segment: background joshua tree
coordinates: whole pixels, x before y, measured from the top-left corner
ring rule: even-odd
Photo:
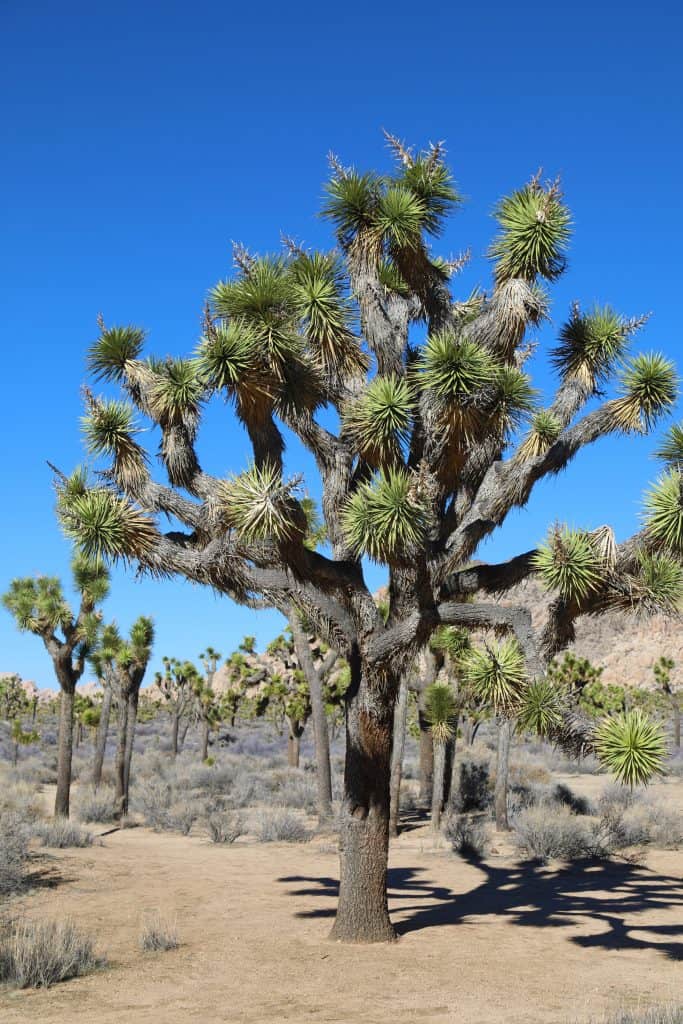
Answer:
[[[92,778],[93,789],[100,787],[113,700],[116,687],[115,661],[116,653],[121,644],[121,638],[116,625],[112,623],[103,627],[96,647],[89,656],[90,666],[102,688],[102,699],[96,736]]]
[[[19,629],[33,633],[41,638],[52,660],[61,695],[58,747],[57,786],[55,801],[55,816],[68,817],[69,811],[76,683],[83,673],[88,652],[96,642],[100,623],[100,614],[95,610],[109,592],[109,575],[102,561],[79,554],[72,561],[73,586],[80,596],[79,611],[73,612],[66,600],[60,581],[56,577],[40,576],[13,580],[9,590],[3,597],[3,603],[13,616]]]
[[[434,762],[431,816],[432,829],[438,832],[440,828],[445,776],[447,744],[453,737],[457,728],[457,701],[451,686],[444,682],[437,681],[428,688],[426,695],[426,715],[431,729],[434,748]]]
[[[181,662],[176,658],[163,657],[164,673],[156,673],[155,682],[164,700],[166,708],[170,714],[172,723],[171,738],[171,749],[174,757],[177,757],[181,745],[180,740],[180,730],[181,722],[189,722],[192,710],[195,686],[202,679],[195,665],[189,661]]]
[[[294,605],[349,665],[345,785],[341,816],[339,905],[332,935],[341,940],[378,941],[394,937],[386,900],[390,768],[394,704],[401,677],[440,624],[502,631],[517,640],[530,680],[542,674],[545,662],[572,641],[576,617],[613,607],[670,610],[681,600],[683,527],[678,441],[664,455],[667,470],[646,497],[643,529],[617,546],[611,531],[553,527],[546,542],[501,564],[472,564],[481,545],[503,525],[509,513],[527,503],[538,480],[563,470],[582,449],[607,435],[647,433],[675,404],[678,383],[675,367],[660,354],[628,356],[628,343],[645,318],[626,318],[608,307],[572,308],[549,358],[558,378],[555,394],[544,407],[524,367],[531,350],[526,333],[544,321],[550,304],[544,286],[564,271],[572,221],[558,183],[535,178],[497,204],[498,231],[491,247],[492,285],[461,299],[453,296],[450,282],[463,260],[443,260],[429,246],[461,201],[439,144],[417,154],[390,137],[396,165],[392,173],[359,172],[334,160],[323,214],[335,228],[337,252],[308,252],[291,242],[280,255],[257,257],[237,247],[234,274],[211,289],[200,343],[190,358],[144,358],[145,331],[133,326],[104,326],[88,355],[88,368],[96,380],[121,385],[123,400],[89,397],[84,432],[89,453],[108,460],[107,477],[89,481],[81,470],[59,482],[59,512],[63,525],[86,553],[134,562],[140,572],[189,578],[253,607]],[[196,441],[206,402],[227,397],[246,431],[254,460],[236,477],[219,479],[202,469]],[[285,429],[296,436],[315,461],[326,533],[325,549],[310,550],[299,477],[288,478],[283,463]],[[487,601],[535,572],[555,593],[546,624],[535,634],[528,610]],[[160,428],[164,484],[152,476],[150,459],[137,438],[140,415]],[[381,616],[364,577],[363,557],[387,567],[389,616]],[[569,749],[586,749],[590,727],[570,708],[555,729]],[[411,327],[424,324],[426,340],[418,345]],[[181,526],[161,532],[164,514]]]
[[[209,646],[199,656],[204,668],[204,679],[198,678],[193,687],[195,699],[195,712],[201,728],[201,738],[200,757],[202,761],[206,761],[208,754],[208,750],[211,731],[219,725],[222,720],[223,705],[213,688],[213,681],[221,656],[219,652]]]
[[[141,615],[132,625],[128,640],[120,642],[115,655],[115,667],[118,686],[118,739],[115,764],[115,804],[119,817],[128,814],[131,768],[140,690],[152,651],[154,636],[154,626],[151,618]]]
[[[672,683],[671,676],[675,666],[674,660],[662,654],[653,667],[653,672],[657,685],[666,697],[671,707],[673,727],[673,745],[680,750],[681,744],[681,699]]]
[[[11,675],[0,680],[0,720],[7,722],[13,749],[13,763],[15,767],[18,762],[19,748],[35,742],[40,738],[35,730],[24,731],[22,719],[31,709],[32,703],[22,685],[19,675]]]

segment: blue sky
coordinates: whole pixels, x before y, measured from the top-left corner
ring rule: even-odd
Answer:
[[[539,166],[562,178],[575,223],[569,270],[552,291],[554,323],[544,329],[534,371],[547,394],[553,382],[542,359],[572,300],[609,302],[626,315],[654,311],[636,345],[680,356],[681,194],[681,13],[660,0],[639,8],[622,5],[452,4],[426,8],[400,3],[233,5],[215,2],[22,3],[5,0],[0,7],[0,77],[4,150],[0,171],[3,216],[0,279],[0,325],[4,358],[0,588],[14,576],[41,572],[66,575],[70,553],[55,524],[48,459],[67,470],[82,459],[78,422],[85,350],[96,335],[95,318],[141,324],[149,330],[149,352],[185,355],[195,346],[206,289],[230,270],[231,239],[261,252],[276,249],[282,231],[312,245],[329,246],[329,228],[317,218],[329,149],[358,166],[385,166],[382,126],[418,145],[445,138],[455,176],[468,200],[442,242],[445,254],[471,246],[475,259],[454,287],[465,295],[475,282],[489,283],[485,251],[494,229],[489,213],[500,195],[523,183]],[[502,558],[535,544],[556,517],[589,527],[611,521],[621,538],[637,527],[640,493],[655,473],[651,439],[603,441],[560,477],[545,485],[481,553],[483,558]],[[185,583],[139,582],[117,569],[105,612],[126,628],[139,613],[152,613],[158,626],[157,663],[162,653],[192,658],[208,643],[229,654],[246,632],[265,642],[280,628],[276,614],[250,612]],[[200,449],[207,467],[220,474],[241,468],[248,458],[243,438],[223,406],[210,410]],[[0,668],[53,686],[49,662],[37,638],[18,634],[6,612],[0,612]]]

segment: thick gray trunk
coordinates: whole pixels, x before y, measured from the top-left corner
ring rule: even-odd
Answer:
[[[210,728],[209,723],[206,719],[202,721],[201,742],[201,762],[207,761],[208,755],[209,738]]]
[[[288,763],[289,767],[298,768],[300,763],[300,733],[295,728],[290,726],[290,731],[288,737]]]
[[[358,655],[350,659],[352,678],[347,697],[346,716],[346,752],[343,800],[340,817],[340,883],[337,915],[330,937],[336,940],[363,943],[388,941],[396,937],[389,917],[386,886],[389,837],[389,790],[394,698],[390,681],[385,679],[375,687],[362,672]]]
[[[320,824],[328,823],[332,816],[332,786],[330,756],[330,742],[327,716],[325,710],[321,675],[314,665],[308,644],[308,638],[297,613],[293,611],[288,617],[300,666],[304,673],[309,689],[314,738],[316,765],[318,816]]]
[[[431,826],[433,831],[437,832],[440,830],[441,818],[444,796],[445,766],[446,767],[446,743],[434,743],[434,760],[433,787],[431,807]]]
[[[178,748],[182,751],[184,748],[186,738],[190,723],[189,719],[185,717],[180,728],[178,740]]]
[[[420,694],[418,707],[419,743],[419,795],[420,803],[426,807],[430,807],[432,798],[434,762],[431,730],[425,712],[425,700],[424,691]]]
[[[101,783],[102,772],[105,754],[111,712],[112,698],[112,689],[111,685],[107,685],[104,690],[103,699],[95,744],[95,751],[92,780],[93,787],[97,789]]]
[[[405,673],[401,680],[397,702],[394,711],[393,738],[391,767],[390,790],[390,823],[389,828],[390,836],[398,836],[398,829],[402,768],[405,745],[405,739],[408,705],[408,679]]]
[[[128,814],[129,807],[130,789],[131,769],[138,710],[139,694],[138,689],[133,689],[129,695],[127,703],[124,767],[124,789],[122,807],[122,814]]]
[[[508,819],[508,792],[509,758],[513,724],[509,719],[500,720],[498,737],[496,779],[494,797],[494,802],[496,829],[500,831],[508,831],[510,827]]]
[[[172,720],[171,749],[174,759],[178,754],[178,750],[179,724],[180,720],[178,715],[174,713]]]
[[[62,688],[60,703],[60,718],[58,740],[57,788],[55,800],[55,817],[68,817],[70,809],[70,792],[73,750],[73,738],[75,687],[71,687],[67,689]]]
[[[681,714],[678,696],[676,693],[672,693],[671,700],[673,716],[673,745],[679,750],[681,746]]]
[[[117,817],[121,817],[126,813],[124,808],[126,787],[126,749],[128,706],[127,695],[121,694],[119,699],[118,720],[118,732],[114,771],[115,777],[115,811]]]

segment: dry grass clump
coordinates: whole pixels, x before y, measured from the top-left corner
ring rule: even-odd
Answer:
[[[7,895],[20,889],[23,885],[28,854],[29,830],[27,824],[16,811],[0,811],[0,895]]]
[[[115,819],[115,794],[113,789],[105,787],[95,790],[91,789],[79,792],[75,804],[75,812],[79,820],[86,823],[112,823]]]
[[[246,824],[242,815],[238,812],[216,809],[206,817],[205,822],[207,833],[211,842],[218,844],[231,844],[246,833]]]
[[[20,988],[46,988],[58,982],[85,974],[102,965],[104,961],[96,956],[92,939],[78,929],[71,920],[55,921],[44,921],[25,919],[8,923],[0,935],[0,982]]]
[[[601,1024],[683,1024],[683,1006],[674,1004],[668,1004],[660,1006],[643,1009],[623,1009],[605,1019]]]
[[[95,838],[92,833],[84,829],[78,823],[66,818],[58,817],[53,819],[37,822],[32,826],[32,835],[45,847],[58,849],[71,848],[80,848],[92,846]]]
[[[488,851],[489,843],[489,832],[481,815],[477,816],[462,814],[453,814],[446,819],[443,830],[445,836],[451,844],[453,851],[465,859],[474,861],[483,859]]]
[[[543,804],[524,808],[513,819],[513,840],[520,850],[533,858],[545,861],[550,859],[567,860],[575,860],[593,856],[596,852],[596,838],[589,824],[583,819],[574,814],[566,807]]]
[[[298,815],[285,808],[265,808],[258,811],[253,820],[253,830],[259,842],[285,842],[298,843],[310,841],[311,834],[302,820]]]
[[[143,952],[149,952],[168,951],[178,948],[180,942],[175,921],[171,922],[164,920],[158,912],[143,922],[139,938],[139,946]]]

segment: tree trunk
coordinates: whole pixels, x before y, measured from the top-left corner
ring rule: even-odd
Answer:
[[[57,787],[55,802],[55,817],[68,817],[70,808],[70,793],[73,747],[73,736],[75,693],[75,686],[66,689],[62,687],[61,693],[58,744]]]
[[[401,680],[398,698],[394,711],[393,736],[390,788],[390,821],[389,828],[390,836],[398,836],[398,827],[403,757],[404,757],[406,724],[408,707],[408,679],[406,673]]]
[[[671,700],[673,715],[673,740],[674,746],[679,750],[681,746],[681,714],[679,701],[677,693],[673,692],[671,696]]]
[[[127,704],[124,770],[124,788],[122,808],[122,814],[127,816],[129,807],[131,768],[137,719],[139,696],[139,692],[136,687],[129,693]]]
[[[292,611],[288,616],[299,664],[304,673],[309,690],[314,739],[319,823],[324,824],[332,818],[332,786],[330,756],[330,741],[327,717],[324,704],[322,678],[313,661],[308,642],[308,637],[297,612]]]
[[[366,943],[393,940],[396,936],[389,918],[386,887],[389,837],[389,790],[395,680],[389,679],[376,680],[371,690],[369,678],[361,670],[360,658],[357,653],[350,657],[351,680],[346,703],[346,750],[343,800],[340,817],[340,884],[337,914],[330,938],[340,941]]]
[[[494,797],[495,816],[496,830],[501,831],[509,831],[508,813],[507,804],[510,744],[513,731],[513,723],[508,719],[502,719],[499,724],[497,758],[496,779]]]
[[[441,824],[441,818],[444,796],[445,766],[446,767],[446,743],[434,743],[434,759],[433,786],[431,808],[431,827],[434,832],[438,832]]]
[[[172,721],[172,727],[171,746],[173,757],[176,758],[178,754],[178,747],[179,725],[180,720],[178,715],[174,713]]]
[[[95,745],[95,753],[93,769],[92,782],[93,787],[97,789],[101,783],[101,779],[106,747],[113,694],[111,684],[104,688],[103,700]]]
[[[115,784],[116,788],[115,799],[115,809],[116,817],[122,817],[125,813],[124,809],[126,788],[125,784],[126,770],[126,749],[128,706],[127,695],[121,694],[119,701],[118,728],[118,738],[115,759]]]
[[[183,750],[186,738],[190,723],[189,719],[185,718],[181,727],[178,742],[178,746],[181,751]]]
[[[301,733],[298,728],[298,725],[292,725],[291,722],[289,726],[288,743],[288,767],[298,768],[300,763],[300,739]]]
[[[418,706],[418,721],[420,733],[419,742],[419,777],[420,781],[419,796],[420,803],[427,807],[431,805],[433,786],[433,780],[434,762],[431,730],[426,718],[424,702],[424,691],[420,694]]]
[[[202,722],[201,737],[201,761],[205,762],[208,757],[209,738],[210,728],[208,719],[204,719]]]
[[[458,729],[458,718],[455,718],[453,735],[446,745],[444,773],[444,785],[442,809],[447,807],[451,799],[453,791],[453,785],[457,780],[457,775],[455,767]]]

